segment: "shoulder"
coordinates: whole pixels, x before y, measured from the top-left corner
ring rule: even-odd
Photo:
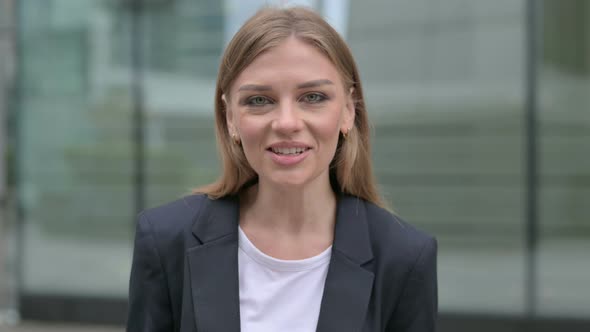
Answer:
[[[147,209],[141,212],[138,216],[138,232],[143,231],[148,232],[160,239],[170,238],[174,238],[184,233],[189,232],[195,219],[209,200],[206,195],[200,194],[186,196],[159,206]]]
[[[431,235],[417,228],[404,220],[400,217],[370,202],[365,202],[367,221],[373,251],[375,256],[380,258],[380,262],[394,264],[399,267],[404,266],[410,268],[425,256],[436,256],[437,246],[436,239]]]
[[[398,216],[367,201],[366,205],[367,222],[373,249],[374,257],[372,264],[372,270],[375,274],[375,292],[380,294],[383,311],[387,313],[387,325],[386,330],[421,331],[434,331],[438,307],[437,264],[437,241],[433,236],[415,227]]]

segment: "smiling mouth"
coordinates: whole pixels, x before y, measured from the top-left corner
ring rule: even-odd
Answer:
[[[304,147],[298,147],[296,148],[269,148],[268,150],[276,154],[281,155],[298,155],[303,153],[312,148]]]

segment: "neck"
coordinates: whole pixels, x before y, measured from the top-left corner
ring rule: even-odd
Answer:
[[[328,181],[316,181],[308,186],[295,188],[291,187],[287,188],[266,183],[262,178],[259,183],[248,190],[243,196],[243,202],[240,208],[240,223],[244,226],[256,228],[261,227],[285,234],[299,234],[311,232],[332,233],[335,221],[337,198]]]

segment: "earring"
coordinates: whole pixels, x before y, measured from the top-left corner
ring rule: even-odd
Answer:
[[[347,139],[348,135],[352,128],[348,128],[346,132],[342,132],[342,135],[345,140]]]
[[[240,143],[241,143],[239,138],[237,134],[236,133],[232,133],[231,136],[233,141],[236,145],[240,145]]]

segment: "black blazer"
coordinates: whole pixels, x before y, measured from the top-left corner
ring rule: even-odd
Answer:
[[[130,281],[127,332],[179,331],[184,332],[236,332],[240,331],[238,267],[238,221],[239,205],[236,197],[212,200],[203,195],[193,195],[141,213],[138,219]],[[317,327],[317,332],[366,332],[373,331],[426,332],[435,331],[437,308],[436,240],[375,205],[352,196],[340,195],[338,199],[337,216],[333,246]]]

